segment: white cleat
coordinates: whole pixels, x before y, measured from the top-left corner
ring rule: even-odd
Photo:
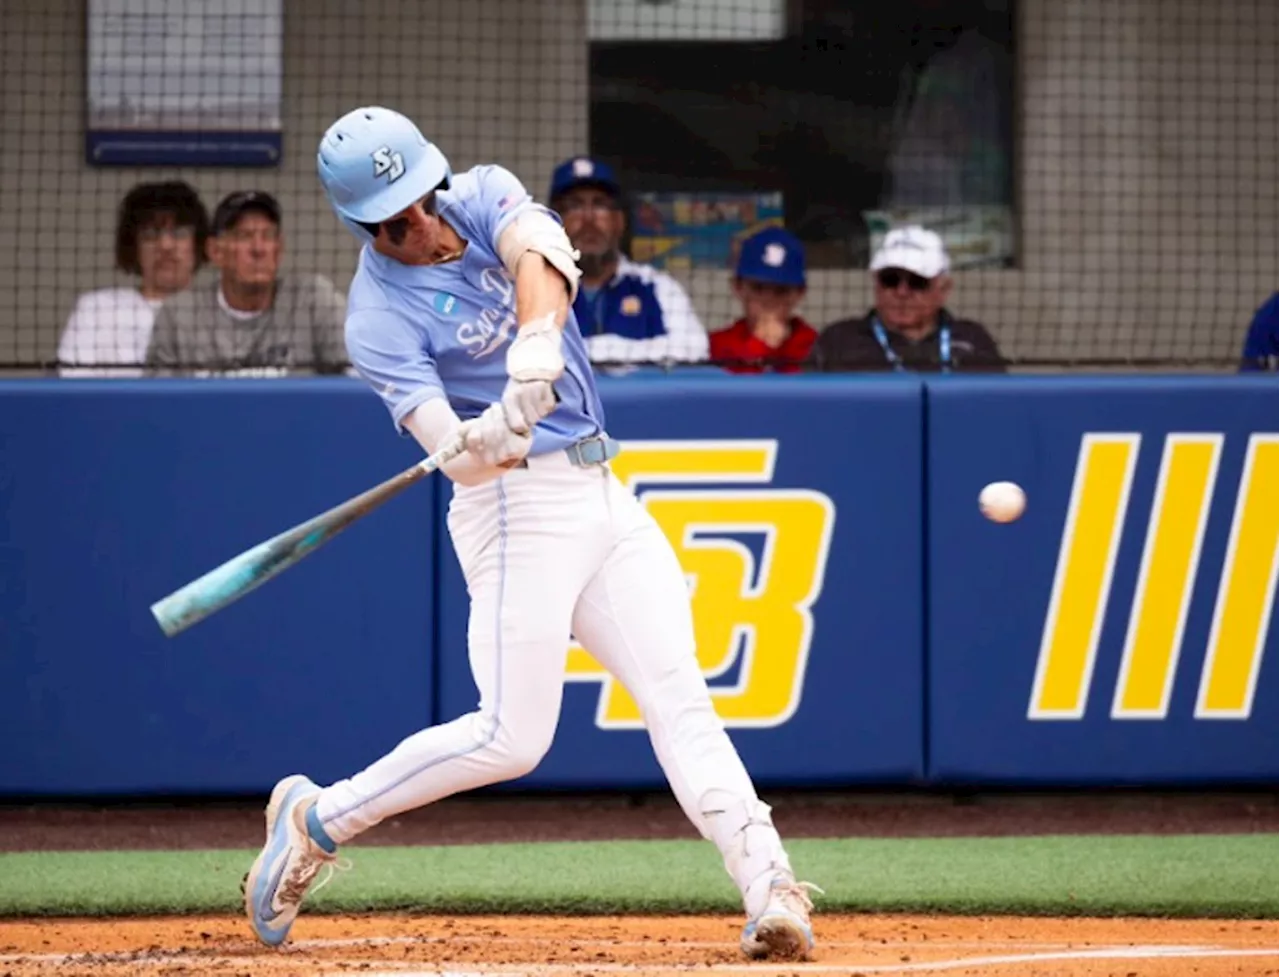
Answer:
[[[268,946],[278,946],[285,941],[305,895],[321,868],[335,863],[336,855],[325,852],[308,834],[304,818],[308,803],[320,793],[320,787],[305,776],[295,775],[280,781],[273,790],[266,812],[266,843],[242,882],[245,912],[258,938]]]
[[[762,912],[748,921],[742,932],[740,944],[747,957],[795,960],[805,960],[815,945],[809,915],[813,907],[808,891],[823,891],[812,883],[798,882],[788,875],[780,875],[772,882],[768,900]]]

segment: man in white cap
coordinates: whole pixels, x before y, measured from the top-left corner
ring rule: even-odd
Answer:
[[[1005,372],[1005,363],[994,339],[982,325],[974,321],[954,318],[945,307],[952,285],[949,259],[940,236],[917,225],[891,230],[870,263],[876,306],[865,315],[836,322],[823,329],[810,355],[809,364],[814,369],[833,372],[849,370],[974,371]]]

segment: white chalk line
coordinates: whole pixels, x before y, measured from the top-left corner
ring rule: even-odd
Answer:
[[[598,948],[635,948],[680,947],[695,949],[737,949],[737,940],[713,941],[684,940],[677,937],[643,940],[590,939],[531,937],[497,937],[478,934],[473,936],[455,935],[441,937],[427,936],[370,937],[294,940],[289,945],[294,948],[317,949],[347,946],[447,945],[483,943],[487,944]],[[1070,949],[1073,944],[1068,942],[1033,942],[1017,940],[934,940],[915,938],[903,941],[876,939],[849,941],[820,940],[820,946],[826,948],[857,948],[901,945],[939,949],[981,949],[1011,947],[1040,950]]]
[[[1131,947],[1106,950],[976,957],[949,960],[887,964],[860,964],[855,962],[833,965],[782,963],[751,965],[595,965],[591,964],[541,965],[526,965],[518,972],[489,970],[467,971],[443,971],[398,969],[379,972],[359,971],[360,977],[530,977],[568,973],[627,973],[633,975],[674,971],[758,974],[777,971],[781,968],[793,972],[822,973],[899,974],[967,969],[973,967],[1019,965],[1064,961],[1165,958],[1250,957],[1277,955],[1273,950],[1230,950],[1206,948],[1159,947]]]
[[[560,964],[531,964],[502,965],[468,964],[469,970],[422,970],[419,962],[328,959],[309,962],[325,968],[346,967],[367,977],[374,977],[377,972],[358,968],[374,966],[394,969],[383,971],[400,977],[531,977],[535,975],[594,973],[626,973],[709,972],[743,974],[777,973],[780,966],[789,971],[818,974],[860,972],[867,974],[933,972],[979,967],[1089,960],[1276,957],[1280,951],[1269,949],[1248,949],[1211,946],[1163,944],[995,955],[969,956],[950,959],[885,964],[847,961],[836,964],[789,962],[724,964],[567,962]],[[154,967],[201,962],[207,966],[235,967],[254,963],[285,964],[298,954],[296,948],[273,957],[195,951],[164,953],[143,952],[14,954],[0,955],[0,962],[61,964],[126,962],[136,967]]]

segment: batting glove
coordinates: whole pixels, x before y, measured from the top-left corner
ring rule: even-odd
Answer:
[[[507,412],[502,402],[492,404],[478,417],[463,423],[460,428],[466,450],[478,457],[485,464],[497,467],[511,467],[527,456],[532,444],[532,428],[528,427],[523,431],[515,431],[508,421]]]
[[[509,425],[518,432],[530,430],[554,410],[557,400],[552,384],[563,374],[565,365],[562,353],[562,332],[555,324],[553,315],[549,314],[539,319],[521,326],[515,339],[508,349],[506,363],[509,380],[502,397]]]
[[[518,382],[544,381],[552,384],[562,375],[565,367],[562,351],[562,332],[555,324],[552,314],[548,314],[540,319],[520,326],[516,336],[507,351],[506,364],[508,376]]]
[[[538,422],[547,416],[555,409],[558,399],[551,383],[542,380],[525,382],[509,380],[505,388],[500,402],[505,411],[508,426],[519,433],[526,433],[532,430]]]

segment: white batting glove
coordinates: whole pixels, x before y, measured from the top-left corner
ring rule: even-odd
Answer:
[[[544,381],[552,384],[562,375],[565,367],[562,351],[562,332],[555,324],[552,313],[540,319],[520,326],[515,339],[508,348],[506,362],[508,376],[514,381],[521,382]]]
[[[531,431],[538,422],[550,414],[556,408],[557,398],[551,382],[541,380],[524,382],[509,380],[504,390],[500,403],[505,409],[508,426],[519,433]]]
[[[460,428],[466,450],[478,457],[482,462],[490,466],[509,467],[526,457],[532,445],[532,428],[527,428],[522,432],[514,431],[509,423],[504,405],[500,402],[491,405],[476,418],[463,423]]]

